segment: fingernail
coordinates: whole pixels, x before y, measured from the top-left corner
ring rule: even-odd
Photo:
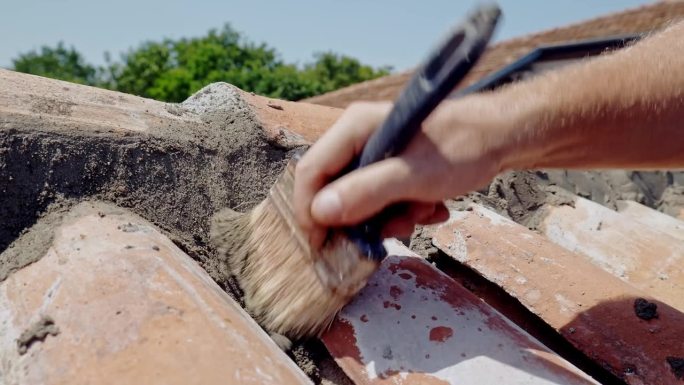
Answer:
[[[324,189],[316,195],[312,204],[312,216],[317,220],[323,222],[335,221],[340,217],[342,208],[340,196],[337,192],[330,189]]]

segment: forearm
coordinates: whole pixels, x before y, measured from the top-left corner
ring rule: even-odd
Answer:
[[[504,138],[500,147],[502,169],[551,168],[670,168],[684,167],[684,23],[679,23],[628,48],[539,76],[527,82],[522,82],[490,95],[510,119],[511,126],[499,134]]]

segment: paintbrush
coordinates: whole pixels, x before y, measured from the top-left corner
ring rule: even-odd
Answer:
[[[365,284],[386,254],[380,232],[389,214],[388,210],[358,226],[330,230],[324,246],[319,250],[313,250],[294,219],[292,201],[295,168],[299,156],[295,156],[271,189],[267,198],[249,212],[243,214],[225,208],[214,216],[211,229],[211,239],[221,257],[237,280],[244,294],[245,308],[274,338],[282,347],[289,345],[289,340],[318,335],[328,327],[337,313]],[[479,7],[463,22],[452,31],[447,38],[415,73],[401,94],[384,123],[370,138],[357,160],[347,168],[347,172],[401,153],[411,140],[420,130],[421,124],[434,109],[455,87],[480,57],[491,37],[500,15],[497,5],[484,5]]]

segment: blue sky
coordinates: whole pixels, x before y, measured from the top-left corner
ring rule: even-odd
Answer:
[[[185,1],[171,0],[0,0],[0,66],[7,67],[18,53],[37,48],[44,44],[53,45],[60,41],[76,47],[91,62],[102,65],[105,51],[109,51],[114,57],[143,41],[203,35],[210,28],[218,28],[227,22],[254,42],[265,42],[278,50],[286,61],[302,63],[311,60],[313,52],[330,50],[354,56],[371,65],[391,65],[397,70],[409,68],[418,62],[434,43],[474,5],[476,1],[440,0],[257,0],[234,1],[204,0]],[[500,0],[505,19],[497,34],[497,40],[518,36],[649,3],[644,0]]]

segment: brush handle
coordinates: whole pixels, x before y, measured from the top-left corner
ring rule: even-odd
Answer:
[[[493,33],[501,13],[498,6],[492,4],[480,6],[463,22],[452,31],[449,36],[428,58],[414,74],[396,101],[393,108],[379,129],[374,132],[367,142],[357,162],[351,169],[361,168],[401,153],[420,130],[423,122],[442,100],[446,98],[474,65],[485,49]],[[347,229],[347,235],[369,259],[380,261],[386,256],[380,232],[390,213],[386,211],[360,225]]]

